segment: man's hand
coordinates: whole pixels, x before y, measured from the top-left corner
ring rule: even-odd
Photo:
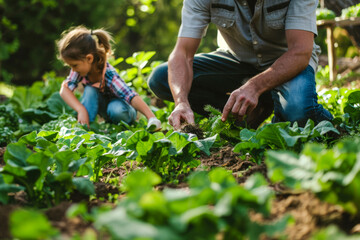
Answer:
[[[258,103],[259,93],[256,91],[250,86],[245,85],[233,91],[230,96],[226,104],[223,109],[222,120],[222,121],[226,121],[227,117],[230,112],[241,121],[245,117],[243,116],[250,114],[256,107]]]
[[[78,122],[81,124],[85,124],[89,127],[90,127],[89,124],[89,116],[87,111],[86,108],[84,108],[78,112]]]
[[[194,115],[192,110],[191,109],[189,104],[183,103],[179,103],[175,108],[171,114],[168,120],[170,125],[172,125],[173,126],[175,130],[179,129],[182,121],[184,121],[188,123],[189,124],[194,124]]]

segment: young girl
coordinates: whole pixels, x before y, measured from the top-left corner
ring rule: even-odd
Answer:
[[[111,55],[111,47],[110,43],[112,39],[109,33],[103,29],[91,30],[81,26],[64,31],[62,37],[57,43],[59,54],[59,59],[71,67],[70,74],[62,84],[60,91],[61,96],[67,104],[77,112],[78,123],[90,125],[88,123],[94,121],[97,114],[117,125],[121,120],[127,123],[131,123],[136,120],[136,110],[140,111],[148,120],[148,129],[151,125],[155,125],[155,130],[161,129],[161,123],[155,116],[151,110],[138,94],[128,87],[115,70],[107,61],[107,57]],[[80,102],[72,92],[80,81],[84,86],[84,91]]]

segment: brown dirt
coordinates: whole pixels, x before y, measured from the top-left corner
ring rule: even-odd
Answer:
[[[183,126],[182,124],[180,131],[186,133],[190,133],[195,134],[198,138],[199,139],[204,139],[204,133],[202,129],[197,125],[191,124],[184,124]]]
[[[3,167],[5,164],[3,156],[6,150],[6,147],[0,147],[0,167]]]
[[[9,217],[12,211],[13,211],[19,207],[20,206],[12,205],[6,205],[4,206],[0,205],[0,239],[8,239],[11,237],[9,229]]]
[[[294,224],[288,226],[284,233],[288,237],[285,239],[298,240],[308,239],[316,231],[324,227],[334,224],[344,231],[349,234],[353,233],[360,232],[360,216],[356,218],[352,218],[349,214],[345,212],[338,206],[320,201],[313,193],[308,192],[296,193],[280,184],[275,184],[271,183],[267,176],[267,169],[264,163],[258,165],[245,159],[241,159],[239,154],[232,152],[233,146],[228,146],[212,152],[211,156],[202,156],[201,161],[202,165],[211,168],[220,166],[232,171],[239,184],[243,183],[253,174],[257,172],[265,176],[269,183],[269,187],[273,189],[276,193],[276,198],[272,203],[271,216],[265,220],[260,214],[251,214],[252,219],[261,222],[273,222],[290,213],[294,220]]]

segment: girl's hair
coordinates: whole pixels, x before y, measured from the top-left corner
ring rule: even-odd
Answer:
[[[111,44],[113,40],[109,32],[102,29],[90,30],[83,26],[79,26],[75,27],[72,27],[65,31],[61,35],[61,39],[57,41],[57,46],[59,54],[58,57],[61,60],[68,59],[77,60],[81,60],[85,58],[87,54],[92,54],[94,57],[94,63],[97,70],[102,71],[105,65],[105,62],[108,56],[112,55]]]

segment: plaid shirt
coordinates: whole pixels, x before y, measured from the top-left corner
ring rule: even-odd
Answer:
[[[129,87],[119,75],[116,71],[114,67],[108,63],[106,64],[105,77],[105,91],[109,90],[111,95],[118,98],[123,99],[130,104],[131,101],[133,97],[139,95]],[[70,73],[66,79],[67,80],[63,80],[68,83],[67,84],[68,88],[72,91],[77,88],[79,82],[80,82],[85,85],[90,85],[94,84],[90,82],[87,78],[88,77],[81,77],[78,73],[71,70]]]

